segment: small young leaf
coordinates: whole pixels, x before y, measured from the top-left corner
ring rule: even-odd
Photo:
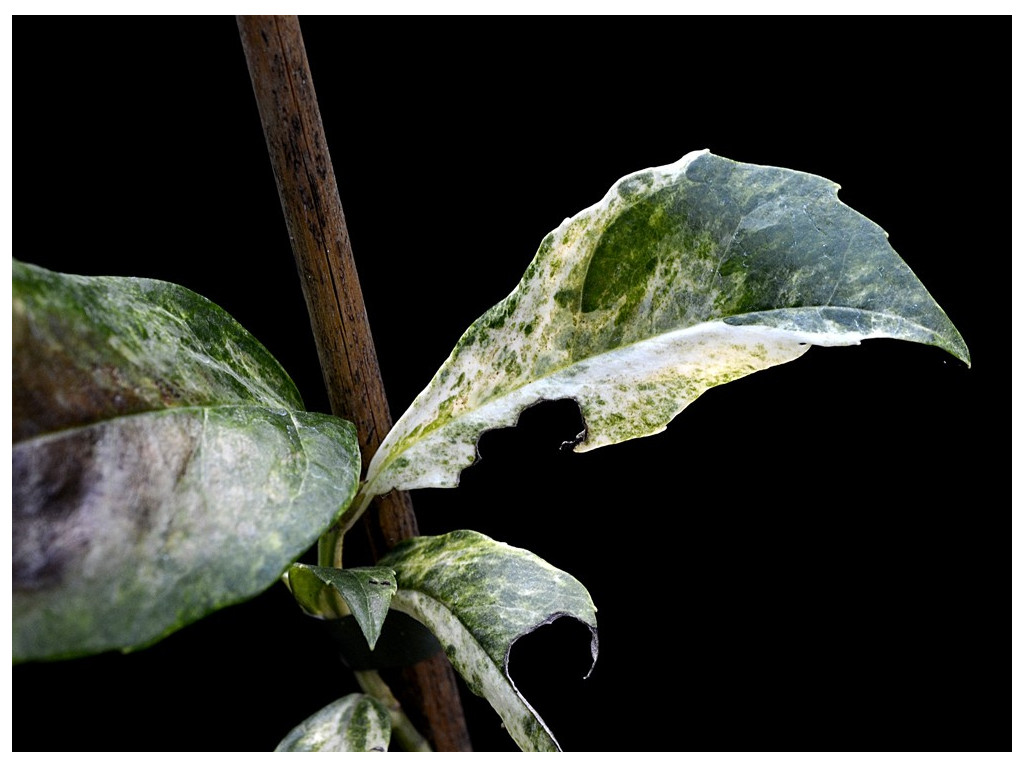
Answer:
[[[280,743],[274,751],[281,752],[386,752],[391,738],[391,719],[387,708],[375,699],[365,694],[350,694],[328,705],[299,724]]]
[[[17,262],[13,266],[13,642],[14,661],[60,658],[147,645],[221,607],[249,598],[269,587],[353,499],[358,483],[359,450],[353,425],[333,417],[305,412],[293,384],[269,353],[220,308],[181,287],[159,281],[62,275]]]
[[[340,618],[333,594],[341,595],[366,638],[370,650],[374,649],[397,587],[395,573],[391,568],[371,567],[344,569],[308,565],[297,563],[288,570],[289,587],[299,604],[308,614],[321,618]]]
[[[385,439],[367,472],[367,495],[402,489],[456,486],[461,470],[475,461],[477,440],[484,430],[513,425],[523,409],[539,401],[573,397],[579,405],[587,428],[575,450],[586,450],[656,433],[706,389],[799,357],[813,345],[849,345],[884,337],[936,345],[969,364],[968,348],[953,324],[890,245],[883,229],[837,200],[838,185],[820,177],[781,168],[739,163],[698,151],[672,164],[635,173],[618,181],[600,202],[565,221],[545,238],[516,290],[469,327],[446,362]]]
[[[498,713],[511,736],[523,751],[558,751],[558,744],[540,717],[517,690],[508,673],[508,659],[512,644],[520,637],[563,616],[572,616],[587,625],[592,632],[591,653],[596,664],[598,646],[595,608],[588,592],[577,580],[525,550],[497,542],[481,534],[462,530],[440,536],[412,538],[401,543],[379,562],[394,568],[400,585],[391,606],[409,614],[429,628],[441,642],[452,665],[475,694],[485,697]]]

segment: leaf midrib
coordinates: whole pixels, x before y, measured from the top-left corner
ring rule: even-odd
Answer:
[[[302,411],[251,403],[221,403],[204,405],[200,404],[167,408],[153,408],[105,417],[83,424],[74,425],[51,431],[37,434],[25,439],[13,442],[13,446],[29,445],[34,443],[41,444],[55,439],[103,425],[130,419],[145,417],[155,414],[173,414],[192,411],[208,413],[210,411],[245,408],[256,409],[281,415],[288,415],[296,429],[299,429],[294,419],[294,414]]]

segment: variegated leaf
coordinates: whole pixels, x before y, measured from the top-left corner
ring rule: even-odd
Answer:
[[[353,425],[333,417],[305,412],[292,382],[268,352],[220,308],[181,287],[160,281],[63,275],[16,262],[13,267],[13,656],[15,660],[59,658],[146,645],[221,607],[249,598],[270,586],[352,500],[358,483],[359,450]]]
[[[126,415],[186,406],[257,405],[284,411],[302,411],[304,406],[295,385],[270,353],[221,308],[181,286],[157,280],[115,277],[96,277],[62,274],[14,260],[13,265],[13,441]]]
[[[485,697],[496,710],[512,738],[524,751],[558,751],[558,744],[546,725],[516,688],[508,672],[509,653],[515,640],[563,616],[574,617],[592,629],[591,652],[596,664],[598,647],[595,608],[587,590],[574,577],[557,569],[526,550],[516,548],[471,531],[455,531],[442,536],[409,538],[379,562],[394,568],[400,586],[392,602],[393,608],[412,615],[436,635],[452,664],[475,694]]]
[[[635,173],[618,181],[600,202],[565,221],[546,237],[516,290],[469,327],[437,374],[387,436],[367,472],[368,495],[399,489],[455,486],[462,470],[476,459],[476,443],[483,430],[513,425],[523,409],[541,400],[575,398],[587,426],[575,450],[584,450],[656,433],[706,389],[800,356],[812,345],[848,345],[883,337],[936,345],[969,364],[968,350],[960,334],[913,273],[889,245],[883,229],[837,200],[838,185],[823,178],[791,170],[740,163],[697,151],[672,164]]]
[[[333,702],[299,724],[279,743],[276,752],[386,752],[391,738],[391,719],[387,708],[371,696],[360,694],[351,694]]]
[[[341,596],[363,633],[370,650],[374,649],[390,606],[391,600],[397,589],[395,573],[391,568],[373,567],[341,569],[296,563],[288,570],[288,584],[299,605],[310,615],[321,618],[340,618],[336,596]]]

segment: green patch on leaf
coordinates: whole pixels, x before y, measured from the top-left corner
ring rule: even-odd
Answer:
[[[220,308],[179,286],[150,280],[62,275],[15,261],[13,269],[14,406],[13,485],[13,660],[61,658],[147,645],[217,609],[250,598],[272,585],[351,501],[358,485],[359,453],[353,425],[330,416],[305,412],[292,382],[268,352]]]
[[[566,221],[546,237],[515,291],[469,327],[437,374],[393,428],[374,457],[367,474],[368,496],[398,489],[456,486],[461,470],[476,460],[476,444],[482,431],[516,424],[520,411],[541,400],[576,399],[586,423],[586,437],[574,449],[584,450],[657,433],[706,389],[800,357],[812,346],[852,345],[872,338],[892,338],[938,346],[970,365],[966,344],[947,316],[889,244],[883,229],[838,200],[838,185],[817,176],[786,169],[740,163],[697,151],[667,166],[644,170],[620,180],[600,202]]]
[[[521,695],[508,674],[508,657],[514,641],[539,627],[567,615],[577,619],[592,629],[592,659],[597,660],[596,610],[587,590],[577,580],[525,550],[497,542],[481,534],[462,530],[440,536],[412,538],[402,543],[378,563],[394,568],[400,585],[392,606],[413,616],[432,631],[444,647],[449,660],[474,693],[487,698],[520,748],[526,751],[558,751],[558,744],[540,717]]]
[[[325,707],[299,724],[280,742],[275,752],[387,752],[391,736],[391,718],[386,707],[371,696],[360,694],[350,694]]]

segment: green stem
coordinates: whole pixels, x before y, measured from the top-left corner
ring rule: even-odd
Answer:
[[[392,735],[406,752],[432,752],[431,746],[424,736],[418,732],[404,712],[388,686],[376,670],[354,671],[356,679],[363,691],[377,699],[386,706],[391,715],[392,727]]]
[[[322,567],[329,567],[342,568],[342,545],[344,534],[339,522],[322,534],[318,540],[318,565]]]
[[[319,566],[342,568],[343,539],[345,535],[353,526],[369,506],[373,497],[364,493],[366,487],[365,482],[351,503],[335,524],[322,535],[318,541],[318,562]]]

